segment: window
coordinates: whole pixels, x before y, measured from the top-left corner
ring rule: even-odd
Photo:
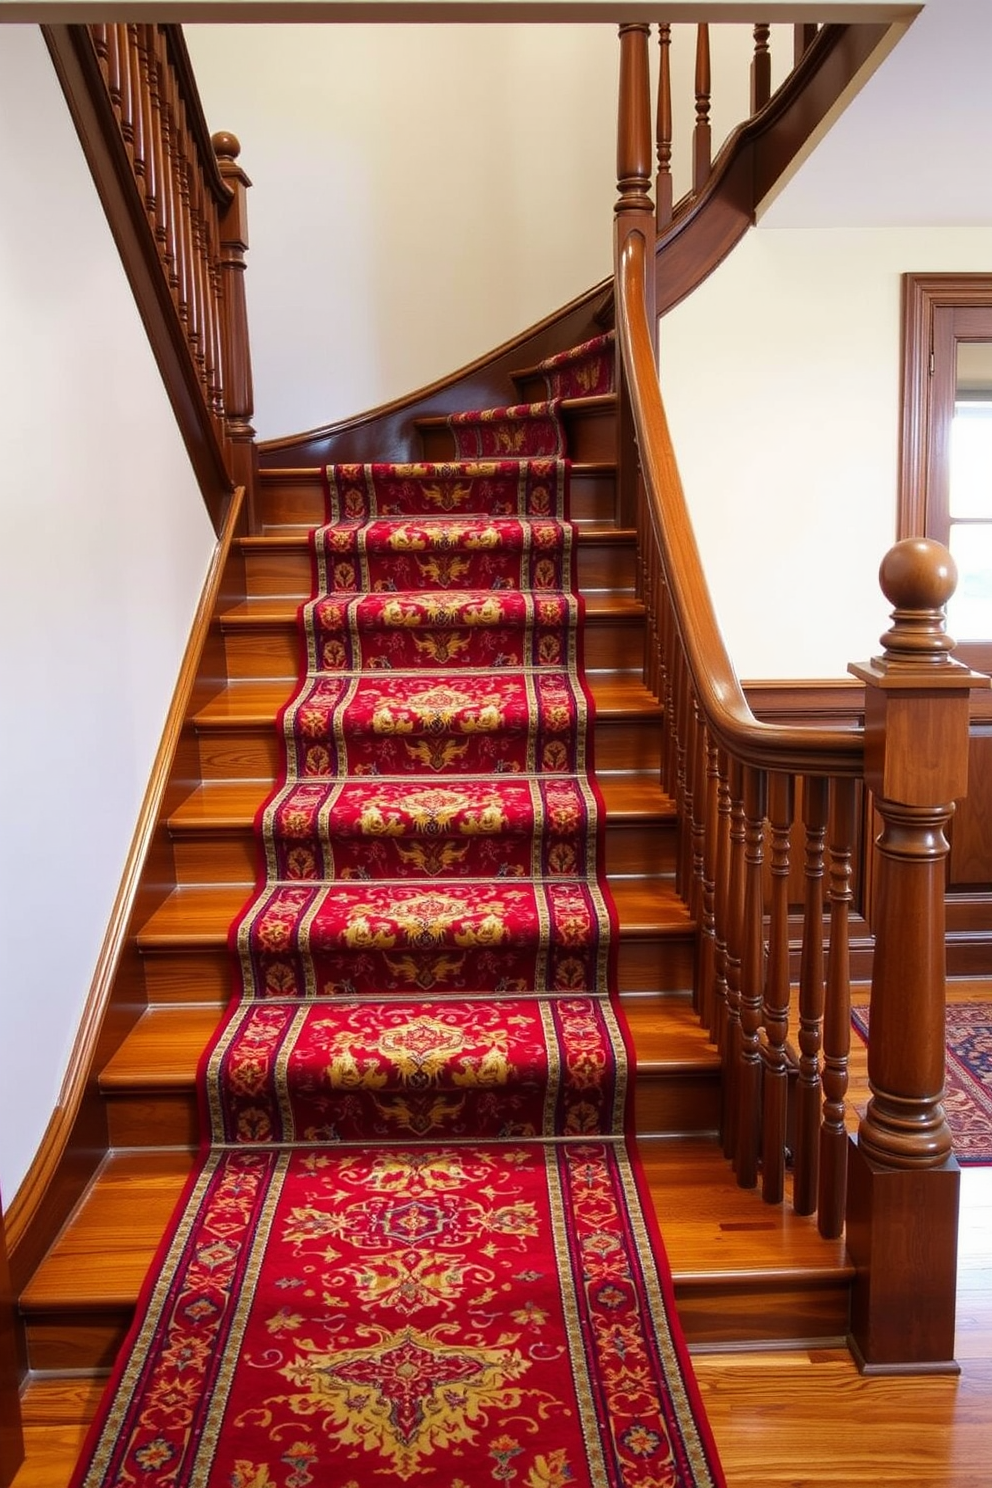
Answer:
[[[977,669],[992,672],[992,277],[974,275],[904,276],[903,432],[898,537],[926,535],[947,544],[959,568],[958,588],[948,607],[948,630],[958,643],[956,657]]]

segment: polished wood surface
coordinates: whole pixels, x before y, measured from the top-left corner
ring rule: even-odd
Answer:
[[[988,1236],[992,1229],[992,1169],[970,1169],[963,1173],[958,1273],[958,1323],[954,1352],[961,1365],[960,1377],[881,1378],[861,1376],[848,1351],[825,1336],[796,1346],[747,1351],[693,1347],[694,1369],[730,1488],[906,1488],[985,1488],[992,1449],[992,1294],[988,1286]],[[87,1375],[31,1379],[22,1398],[27,1458],[14,1480],[14,1488],[66,1488],[85,1431],[98,1403],[103,1377]],[[658,1195],[666,1237],[683,1195],[674,1184]],[[766,1232],[742,1229],[725,1233],[745,1240]],[[677,1247],[693,1248],[691,1227]]]
[[[93,25],[45,25],[44,34],[178,423],[216,531],[221,532],[233,486],[252,484],[251,429],[251,381],[242,275],[247,240],[244,209],[245,176],[234,163],[240,147],[232,135],[220,136],[225,164],[221,171],[207,130],[180,27],[131,22]]]
[[[18,1386],[21,1371],[20,1346],[15,1319],[15,1297],[12,1289],[2,1208],[0,1206],[0,1488],[8,1488],[23,1458],[24,1448]]]
[[[881,586],[895,606],[884,657],[852,669],[866,686],[864,728],[761,724],[754,716],[730,662],[706,585],[660,396],[655,366],[652,243],[637,206],[623,210],[632,175],[621,181],[615,239],[617,329],[622,376],[616,439],[624,449],[628,407],[642,473],[636,506],[641,592],[649,615],[646,679],[663,709],[666,746],[663,778],[678,807],[681,844],[675,881],[702,926],[699,959],[710,984],[696,984],[698,1013],[721,1051],[723,1070],[722,1146],[742,1189],[755,1187],[763,1158],[765,1197],[779,1203],[788,1142],[785,1100],[790,958],[787,942],[792,806],[768,806],[769,779],[830,782],[827,833],[829,948],[823,965],[822,897],[807,900],[803,929],[811,935],[803,1029],[807,1073],[800,1116],[799,1206],[815,1213],[824,1240],[846,1234],[856,1266],[851,1329],[864,1369],[948,1368],[953,1346],[957,1178],[942,1109],[945,961],[943,828],[966,787],[969,672],[950,660],[941,610],[953,589],[952,567],[937,545],[898,544],[883,560]],[[872,860],[873,993],[884,1013],[870,1030],[874,1093],[849,1164],[845,1115],[850,1033],[850,917],[859,789],[862,778],[884,823]],[[621,119],[617,161],[640,161],[648,131],[630,79],[632,46],[645,53],[646,40],[632,27],[621,29]],[[709,100],[708,33],[701,25],[697,55],[697,152],[704,149]],[[769,920],[764,863],[768,838],[775,856]]]

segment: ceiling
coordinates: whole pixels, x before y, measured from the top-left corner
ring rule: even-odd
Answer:
[[[988,159],[992,132],[992,3],[988,0],[928,0],[926,6],[817,148],[760,219],[762,227],[992,226],[992,168]]]

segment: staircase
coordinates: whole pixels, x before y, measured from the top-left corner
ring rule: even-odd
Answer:
[[[296,683],[297,607],[311,587],[306,530],[324,519],[320,469],[269,469],[261,472],[257,533],[235,540],[244,593],[227,595],[214,622],[227,680],[195,713],[191,787],[167,817],[176,888],[139,928],[137,940],[147,1010],[97,1076],[111,1148],[81,1201],[20,1295],[31,1377],[97,1376],[108,1369],[127,1329],[141,1282],[194,1161],[199,1134],[193,1074],[233,982],[227,930],[255,882],[253,816],[271,788],[277,763],[276,715]],[[850,1273],[842,1241],[822,1242],[814,1224],[737,1187],[716,1137],[720,1097],[718,1056],[700,1029],[691,1002],[695,928],[675,888],[677,832],[674,808],[659,786],[662,741],[658,706],[642,681],[645,615],[635,593],[633,533],[617,525],[613,395],[566,400],[564,414],[573,465],[573,515],[578,523],[578,568],[586,603],[585,658],[596,707],[595,760],[607,809],[606,865],[620,920],[619,982],[637,1053],[636,1117],[646,1171],[671,1262],[682,1323],[691,1346],[716,1349],[842,1338],[847,1332]],[[418,422],[419,456],[442,461],[454,454],[445,420],[431,416]],[[537,396],[531,372],[513,377],[520,402]]]

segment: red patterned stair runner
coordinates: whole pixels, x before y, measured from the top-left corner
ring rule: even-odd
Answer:
[[[599,871],[601,803],[589,773],[591,709],[579,666],[580,617],[561,430],[553,402],[452,418],[465,459],[444,465],[340,466],[327,470],[328,523],[313,534],[314,596],[300,611],[306,673],[282,717],[286,775],[258,817],[265,877],[232,933],[241,970],[239,994],[201,1071],[203,1117],[211,1139],[119,1372],[106,1423],[94,1434],[85,1485],[363,1488],[392,1479],[438,1488],[516,1481],[528,1488],[638,1488],[722,1483],[685,1356],[624,1141],[628,1056],[611,993],[612,909]],[[569,383],[609,351],[600,341],[548,374]],[[528,450],[527,460],[487,459],[507,447]]]

